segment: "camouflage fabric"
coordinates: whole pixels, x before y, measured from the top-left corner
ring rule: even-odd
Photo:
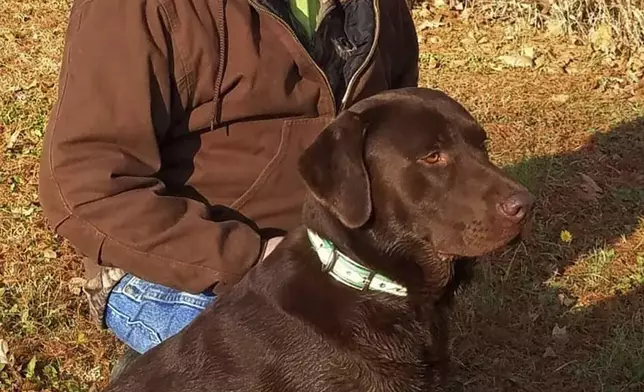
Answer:
[[[90,315],[90,319],[98,324],[102,328],[107,328],[105,321],[105,310],[107,303],[108,297],[112,289],[126,273],[122,270],[118,268],[100,267],[99,272],[93,277],[88,280],[84,286],[83,290],[88,300]]]

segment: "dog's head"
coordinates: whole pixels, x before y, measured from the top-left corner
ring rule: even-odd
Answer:
[[[417,264],[430,259],[446,260],[456,257],[476,257],[498,249],[519,236],[532,208],[534,198],[527,189],[509,177],[489,161],[486,149],[486,132],[460,104],[441,92],[420,88],[412,88],[384,93],[364,100],[339,115],[304,153],[299,162],[300,173],[314,199],[334,217],[354,237],[366,237],[386,255],[397,256],[396,252],[413,251]]]

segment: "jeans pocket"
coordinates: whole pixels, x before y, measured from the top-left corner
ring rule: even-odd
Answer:
[[[145,281],[128,274],[113,290],[109,297],[106,312],[106,323],[118,338],[138,352],[144,352],[180,331],[187,325],[214,300],[214,296],[198,295],[182,292],[163,286]]]

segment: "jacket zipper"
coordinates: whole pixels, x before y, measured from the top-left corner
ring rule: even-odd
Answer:
[[[333,109],[334,115],[337,115],[339,110],[345,109],[348,99],[351,94],[354,83],[370,62],[375,52],[378,42],[380,30],[379,0],[373,0],[375,24],[374,40],[369,53],[365,60],[352,76],[348,84],[339,109],[337,107],[337,103],[331,86],[325,73],[317,64],[308,51],[302,44],[292,28],[281,18],[265,7],[261,5],[254,0],[249,0],[249,2],[255,9],[268,15],[280,24],[292,37],[306,54],[310,62],[315,68],[323,79],[333,104]]]
[[[376,50],[378,44],[380,32],[380,25],[379,0],[373,0],[372,3],[374,7],[375,28],[374,35],[374,40],[369,53],[366,59],[356,71],[351,78],[348,84],[344,95],[342,99],[341,104],[340,110],[344,110],[346,106],[353,87],[354,83],[362,73],[366,67],[371,61]]]
[[[297,36],[291,27],[284,21],[280,17],[276,15],[271,11],[259,4],[255,0],[251,0],[248,2],[259,11],[264,13],[268,15],[282,25],[297,43],[306,54],[311,63],[312,63],[322,77],[325,83],[328,92],[332,100],[333,106],[334,115],[337,115],[337,103],[334,95],[333,90],[323,70],[319,67],[310,54],[302,44]]]

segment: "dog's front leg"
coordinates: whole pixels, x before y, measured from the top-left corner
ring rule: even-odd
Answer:
[[[445,385],[447,383],[450,371],[449,333],[448,324],[447,311],[443,309],[435,309],[434,318],[428,326],[429,335],[426,340],[424,349],[425,357],[425,362],[428,366],[430,372],[429,377],[435,386]]]
[[[436,388],[446,382],[449,371],[450,356],[449,351],[448,320],[448,309],[441,306],[429,306],[425,305],[416,308],[417,319],[421,326],[422,334],[422,361],[426,369],[426,376],[428,384]]]

